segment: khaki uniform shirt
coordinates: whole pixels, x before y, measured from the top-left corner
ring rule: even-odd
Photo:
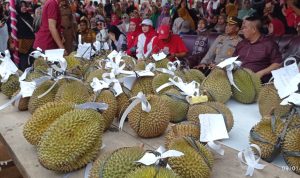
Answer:
[[[232,57],[233,54],[237,45],[242,39],[241,37],[237,35],[233,37],[226,35],[219,35],[213,43],[211,47],[209,49],[207,53],[204,57],[201,62],[201,64],[209,64],[211,63],[218,64],[224,60],[230,57]]]

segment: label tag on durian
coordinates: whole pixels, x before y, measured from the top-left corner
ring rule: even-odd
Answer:
[[[298,90],[298,88],[297,86],[300,80],[300,76],[298,67],[295,61],[293,64],[287,65],[286,66],[276,70],[274,70],[271,72],[274,78],[274,85],[278,92],[279,96],[281,99],[286,97],[292,93]],[[289,61],[294,59],[288,59],[284,62]],[[298,79],[298,83],[297,81]]]
[[[208,142],[208,146],[221,155],[224,155],[224,151],[225,150],[221,149],[221,146],[216,144],[214,141],[222,139],[228,139],[229,137],[226,127],[224,119],[222,114],[200,114],[199,116],[201,132],[200,130],[200,141],[203,142]]]
[[[186,99],[187,100],[189,104],[197,104],[201,103],[208,102],[208,97],[205,95],[202,95],[198,96],[187,96]]]
[[[158,149],[152,152],[146,152],[145,155],[139,160],[135,162],[137,162],[141,163],[145,165],[150,166],[148,165],[158,164],[160,159],[162,159],[170,157],[179,157],[185,155],[182,152],[174,150],[169,150],[167,151],[164,147],[160,146]]]
[[[248,165],[247,172],[244,174],[247,176],[253,176],[254,170],[257,169],[261,170],[264,169],[265,165],[259,164],[260,159],[261,155],[261,150],[258,145],[254,144],[251,144],[249,147],[243,150],[238,153],[238,157],[240,161],[241,162],[247,165]],[[258,156],[255,155],[251,148],[251,147],[256,149],[258,153]]]

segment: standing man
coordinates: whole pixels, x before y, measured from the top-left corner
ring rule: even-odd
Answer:
[[[239,56],[240,61],[242,62],[242,66],[251,70],[257,74],[261,79],[263,83],[268,82],[271,77],[271,71],[276,69],[281,66],[282,58],[280,51],[279,53],[279,48],[276,42],[272,38],[265,36],[261,34],[260,30],[262,26],[262,23],[259,18],[255,17],[249,17],[244,20],[242,31],[245,39],[240,42],[237,46],[233,56]]]
[[[59,6],[60,0],[47,0],[43,8],[42,15],[42,20],[41,25],[37,33],[36,32],[36,37],[34,43],[34,49],[41,48],[42,50],[53,49],[59,48],[64,49],[64,47],[62,39],[60,35],[61,33],[61,18]]]

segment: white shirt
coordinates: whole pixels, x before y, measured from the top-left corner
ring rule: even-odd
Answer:
[[[136,52],[136,56],[138,59],[147,58],[152,52],[152,44],[155,37],[155,35],[148,44],[147,47],[147,51],[145,54],[144,49],[144,48],[146,40],[146,37],[144,33],[143,33],[138,36],[137,48]]]

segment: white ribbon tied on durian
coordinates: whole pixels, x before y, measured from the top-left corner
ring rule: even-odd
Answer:
[[[11,98],[8,102],[1,106],[0,105],[0,110],[1,110],[9,106],[14,102],[22,98],[27,97],[31,97],[35,89],[45,81],[50,79],[50,78],[46,76],[42,76],[44,77],[41,77],[32,81],[33,82],[20,81],[20,92],[15,96]]]
[[[79,104],[75,105],[75,109],[88,109],[99,110],[104,111],[102,110],[107,110],[109,106],[107,105],[109,104],[97,102],[85,102],[87,103]]]
[[[135,162],[141,163],[145,165],[150,166],[148,165],[158,164],[160,159],[163,159],[171,157],[179,157],[185,155],[182,152],[174,150],[168,150],[168,151],[162,146],[161,146],[155,151],[160,154],[155,154],[150,152],[146,152],[145,155],[139,160]]]
[[[124,112],[120,120],[119,127],[120,130],[122,130],[125,120],[127,116],[134,107],[140,103],[141,103],[142,107],[142,110],[146,112],[150,112],[151,110],[151,106],[149,102],[147,100],[146,96],[141,92],[140,91],[137,95],[137,96],[131,98],[130,100],[133,100],[126,110]]]
[[[167,69],[165,68],[157,68],[156,70],[163,73],[169,74],[173,76],[176,74],[174,73],[180,66],[180,62],[181,61],[177,60],[173,62],[168,62],[167,65]]]
[[[94,92],[101,92],[101,90],[110,88],[111,83],[112,85],[112,89],[114,90],[113,92],[115,96],[117,96],[124,92],[123,91],[121,86],[118,80],[117,79],[104,77],[103,80],[99,80],[99,79],[95,77],[92,81],[90,85],[93,89]],[[104,73],[109,75],[111,75],[108,73]]]
[[[83,44],[79,43],[78,46],[75,57],[82,58],[89,60],[91,59],[91,55],[92,57],[96,52],[93,48],[92,44],[90,43],[85,43]]]
[[[168,56],[163,52],[159,52],[161,53],[153,54],[152,55],[152,56],[155,61],[159,61],[166,58]]]
[[[217,66],[221,68],[225,68],[226,67],[227,74],[230,84],[234,86],[237,90],[241,92],[242,91],[238,88],[234,82],[232,71],[235,67],[236,66],[241,66],[241,61],[235,61],[237,60],[239,56],[235,56],[237,57],[231,57],[227,59],[226,59],[218,64]]]
[[[298,93],[293,93],[290,95],[281,102],[280,105],[289,105],[293,104],[299,106],[300,106],[300,94]]]
[[[57,84],[59,81],[59,80],[63,79],[67,79],[76,80],[82,82],[80,79],[70,76],[60,75],[58,77],[54,79],[55,81],[52,85],[47,91],[37,97],[40,98],[41,98],[48,94]],[[52,76],[52,74],[49,75]]]
[[[42,53],[42,49],[38,47],[37,50],[34,51],[29,54],[29,56],[30,56],[36,59],[40,57],[46,58],[44,57],[46,57],[45,54]]]
[[[154,70],[155,65],[154,65],[152,63],[148,64],[145,68],[145,70],[137,71],[129,71],[130,73],[128,74],[131,74],[121,79],[120,78],[120,82],[123,82],[124,86],[128,89],[131,90],[135,82],[138,77],[151,77],[155,75],[152,71]]]
[[[180,77],[176,76],[174,76],[172,80],[172,78],[169,78],[169,82],[162,85],[158,88],[157,87],[156,92],[160,92],[161,90],[165,88],[173,85],[177,87],[182,91],[181,94],[186,95],[188,99],[188,97],[199,96],[200,94],[200,89],[199,91],[200,85],[198,82],[194,81],[187,83],[183,82],[183,81]]]
[[[111,69],[111,72],[115,74],[114,75],[124,74],[128,74],[129,75],[135,73],[132,71],[127,71],[123,69],[126,67],[126,63],[121,58],[125,55],[121,52],[112,51],[108,56],[109,60],[110,61],[107,61],[105,65],[105,69]]]
[[[0,76],[2,77],[1,82],[3,83],[7,81],[10,76],[11,75],[16,74],[18,70],[17,66],[15,64],[11,59],[11,58],[10,54],[8,50],[5,51],[5,56],[4,58],[0,58],[1,63],[0,66]]]
[[[254,172],[255,169],[259,169],[260,170],[264,169],[265,165],[261,164],[259,164],[260,159],[261,155],[261,151],[258,145],[254,144],[251,144],[249,147],[243,150],[238,153],[238,159],[243,163],[247,165],[248,165],[247,171],[246,171],[245,175],[248,176],[252,176]],[[253,153],[252,148],[255,148],[257,151],[259,155],[257,156],[255,156],[254,151]]]

